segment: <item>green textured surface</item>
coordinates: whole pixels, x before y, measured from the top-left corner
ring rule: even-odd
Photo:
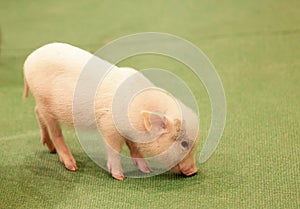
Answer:
[[[241,1],[237,0],[215,1],[86,1],[0,1],[1,50],[0,56],[0,208],[243,208],[300,208],[300,113],[299,109],[300,97],[299,89],[300,71],[300,2],[296,0]],[[199,174],[191,178],[182,178],[170,173],[144,179],[126,179],[123,183],[112,179],[109,174],[95,165],[83,152],[73,132],[65,129],[65,135],[78,163],[79,171],[75,173],[69,172],[60,164],[57,155],[48,153],[47,149],[40,144],[39,132],[33,111],[34,103],[32,98],[25,102],[22,99],[23,84],[22,65],[27,55],[34,49],[46,43],[56,41],[67,42],[93,52],[106,43],[124,35],[146,31],[154,31],[171,33],[182,37],[192,42],[204,51],[215,65],[225,88],[228,110],[226,128],[220,144],[214,156],[206,163],[199,166]],[[210,112],[207,94],[202,96],[196,95],[200,107],[202,123],[203,141],[209,127]],[[143,64],[143,60],[133,59],[126,62],[137,67]],[[176,64],[169,64],[168,60],[161,59],[158,66],[170,66],[176,69]],[[200,94],[203,90],[193,89]],[[151,64],[151,60],[145,59],[147,63]]]

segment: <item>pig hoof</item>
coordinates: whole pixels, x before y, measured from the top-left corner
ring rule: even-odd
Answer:
[[[51,152],[49,153],[56,153],[56,149],[53,144],[52,142],[42,140],[43,145],[46,145],[47,146],[49,151]]]
[[[152,170],[149,166],[147,162],[144,158],[132,158],[132,160],[135,166],[136,165],[138,167],[141,172],[146,173],[151,173],[152,171]]]
[[[57,153],[55,148],[51,149],[48,147],[51,154],[52,153]]]
[[[64,164],[65,168],[69,170],[70,171],[74,171],[78,170],[78,168],[76,164],[75,160],[63,160],[60,156],[60,161]]]
[[[107,166],[108,170],[112,175],[112,177],[116,179],[121,181],[125,179],[125,177],[121,168],[116,168],[112,167],[110,163],[107,163]]]
[[[70,171],[74,171],[78,170],[78,167],[75,165],[65,165],[66,168]]]
[[[123,181],[125,178],[125,176],[123,175],[111,174],[113,175],[111,176],[117,180]]]
[[[68,161],[70,162],[65,162],[64,164],[67,169],[71,171],[75,171],[79,169],[78,168],[75,162],[73,161]]]

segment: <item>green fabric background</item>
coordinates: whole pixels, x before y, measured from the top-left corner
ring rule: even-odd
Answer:
[[[108,1],[104,0],[74,1],[8,1],[0,0],[1,49],[0,56],[0,208],[223,208],[300,208],[300,139],[299,135],[300,119],[299,103],[300,99],[299,87],[300,71],[300,1],[259,0],[247,1],[232,0],[220,1],[213,0],[187,1]],[[211,159],[199,167],[199,174],[190,178],[185,178],[169,173],[145,179],[126,179],[123,183],[112,179],[109,174],[93,163],[82,150],[72,130],[65,129],[65,135],[80,168],[77,173],[68,172],[60,163],[57,155],[48,153],[47,148],[40,143],[38,126],[33,112],[34,102],[32,97],[26,102],[22,101],[23,82],[22,65],[27,55],[36,48],[46,43],[56,41],[67,42],[93,52],[108,42],[124,35],[147,31],[167,32],[187,39],[203,50],[215,65],[224,86],[227,100],[227,119],[225,131],[218,148]],[[191,87],[195,93],[201,111],[202,135],[198,151],[200,151],[208,131],[210,123],[210,104],[204,89],[200,84],[191,82]],[[150,56],[145,58],[133,58],[120,63],[138,68],[146,64],[175,69],[179,75],[185,67],[160,57]]]

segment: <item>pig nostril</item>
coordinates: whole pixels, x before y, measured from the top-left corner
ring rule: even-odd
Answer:
[[[194,173],[187,174],[183,174],[185,178],[186,177],[189,178],[187,177],[192,177],[198,174],[196,173],[198,172],[194,172]]]

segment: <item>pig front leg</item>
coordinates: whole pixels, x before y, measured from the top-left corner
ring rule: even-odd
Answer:
[[[107,155],[107,166],[108,170],[112,175],[112,177],[118,180],[124,180],[125,178],[122,167],[121,162],[120,152],[122,151],[123,141],[123,140],[121,136],[115,137],[117,136],[107,136],[105,137],[104,137],[107,143],[106,145]],[[107,140],[109,139],[113,139],[113,141]]]
[[[120,155],[119,153],[115,153],[115,151],[109,151],[108,155],[107,164],[108,171],[112,174],[112,177],[116,179],[121,181],[125,179],[125,177],[123,173],[123,169],[122,168]]]
[[[131,141],[126,141],[126,143],[130,151],[130,153],[132,160],[133,164],[137,166],[141,172],[146,173],[151,173],[152,171],[152,170],[145,159],[144,159],[142,155],[138,150],[134,144],[135,143],[129,142]]]

